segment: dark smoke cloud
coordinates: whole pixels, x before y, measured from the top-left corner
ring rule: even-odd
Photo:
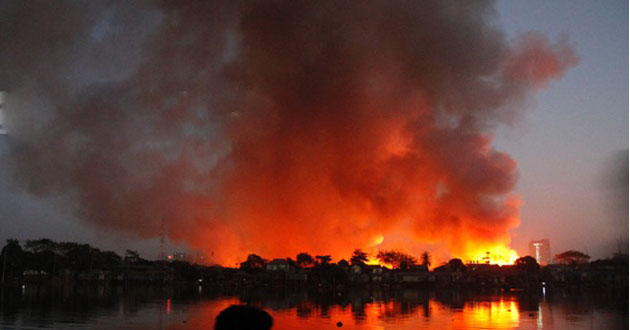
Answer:
[[[302,1],[202,2],[85,2],[7,1],[0,4],[0,47],[4,50],[0,67],[0,83],[9,91],[6,108],[9,146],[17,183],[36,195],[65,195],[82,219],[98,226],[149,237],[157,235],[162,225],[171,239],[214,252],[218,262],[228,262],[252,250],[269,256],[294,255],[302,250],[347,255],[356,247],[368,247],[381,234],[387,242],[387,232],[411,224],[408,233],[419,243],[440,242],[456,255],[476,244],[509,243],[508,230],[518,225],[518,200],[509,194],[517,181],[517,164],[506,154],[492,149],[492,129],[517,117],[528,97],[578,62],[565,37],[555,42],[533,32],[509,42],[495,24],[493,3],[482,1],[372,1],[354,2]]]

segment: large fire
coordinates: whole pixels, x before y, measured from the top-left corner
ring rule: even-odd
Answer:
[[[510,265],[515,263],[519,256],[515,250],[504,244],[489,244],[483,242],[472,242],[466,250],[466,251],[458,255],[450,255],[450,258],[458,258],[465,263],[479,264],[478,263],[498,265]],[[392,269],[392,265],[383,262],[376,256],[381,248],[385,238],[383,235],[376,235],[373,240],[372,245],[364,249],[368,254],[368,260],[365,264],[372,265],[380,265]],[[432,257],[430,261],[433,267],[438,266],[449,261],[446,259],[440,260]],[[418,256],[412,256],[417,258]],[[421,260],[416,261],[421,262]]]
[[[513,264],[519,257],[516,251],[508,247],[501,245],[497,245],[487,249],[481,249],[473,251],[465,257],[467,261],[472,262],[481,263],[485,263],[501,265],[508,265]]]
[[[451,258],[459,258],[465,263],[480,263],[496,265],[512,265],[519,257],[518,253],[509,247],[502,245],[495,245],[488,248],[483,248],[473,249],[468,253],[461,255],[455,255]],[[380,265],[387,268],[392,268],[392,265],[384,263],[376,257],[377,250],[373,248],[368,256],[368,262],[365,264],[372,265]],[[447,260],[434,260],[432,266],[438,266],[449,261]]]
[[[347,259],[356,247],[370,252],[374,264],[377,250],[399,250],[417,257],[425,250],[432,254],[434,264],[456,257],[463,260],[507,264],[518,256],[509,247],[511,229],[519,225],[519,202],[512,192],[518,178],[517,161],[492,146],[496,126],[514,123],[531,96],[578,62],[566,38],[554,41],[534,32],[509,41],[495,22],[493,2],[401,1],[282,1],[96,2],[93,8],[69,2],[51,2],[49,6],[27,5],[6,7],[3,24],[12,36],[0,39],[4,59],[3,76],[14,87],[7,99],[6,128],[13,133],[7,143],[16,180],[32,193],[51,196],[91,225],[154,240],[162,233],[172,241],[203,251],[207,262],[233,266],[252,252],[267,258],[294,257],[301,252]]]

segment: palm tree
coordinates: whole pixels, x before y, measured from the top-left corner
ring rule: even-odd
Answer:
[[[364,265],[368,260],[368,254],[360,249],[355,249],[351,258],[350,261],[352,265]]]
[[[431,264],[431,260],[430,262],[431,257],[429,253],[426,251],[424,252],[423,252],[421,256],[422,264],[423,265],[424,265],[428,268]]]

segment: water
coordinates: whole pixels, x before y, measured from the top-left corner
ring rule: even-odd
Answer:
[[[244,290],[237,292],[213,292],[199,288],[180,289],[144,288],[128,289],[97,286],[59,289],[33,286],[27,286],[4,293],[0,316],[0,328],[8,329],[212,329],[215,318],[221,310],[233,304],[247,303],[263,308],[271,314],[274,320],[273,329],[517,329],[628,329],[628,291],[569,291],[539,292],[471,291],[402,290],[357,289],[346,293],[310,292],[284,289]]]

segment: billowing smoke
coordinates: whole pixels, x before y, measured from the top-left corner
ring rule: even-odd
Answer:
[[[379,243],[386,247],[409,249],[415,244],[437,243],[453,255],[464,255],[471,249],[509,243],[508,230],[518,225],[519,199],[510,193],[517,180],[517,163],[506,154],[492,148],[492,132],[497,125],[513,123],[532,94],[578,62],[566,39],[552,40],[532,32],[508,41],[496,23],[493,2],[476,1],[289,1],[215,2],[206,1],[126,2],[8,1],[0,4],[0,85],[7,90],[5,117],[16,182],[35,195],[64,195],[64,207],[74,209],[82,219],[97,226],[151,238],[163,229],[171,239],[214,254],[217,262],[230,263],[252,251],[268,257],[292,256],[301,251],[333,254],[334,258],[346,257],[355,248],[367,248]]]

